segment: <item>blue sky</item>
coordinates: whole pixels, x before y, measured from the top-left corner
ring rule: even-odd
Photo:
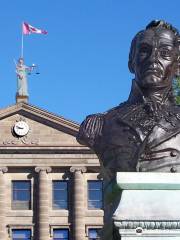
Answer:
[[[142,29],[153,19],[163,19],[180,29],[180,0],[175,0],[171,1],[167,0],[70,0],[33,0],[29,1],[17,0],[1,0],[0,5],[0,27],[1,31],[0,46],[0,84],[1,88],[0,97],[0,108],[15,104],[16,84],[15,66],[13,60],[20,56],[21,42],[21,22],[25,21],[34,26],[48,31],[48,35],[32,35],[24,37],[24,56],[26,65],[38,64],[40,75],[31,75],[28,80],[29,92],[29,103],[77,122],[81,122],[87,114],[102,112],[117,105],[128,98],[133,75],[129,73],[127,65],[130,44],[133,37],[137,32]]]

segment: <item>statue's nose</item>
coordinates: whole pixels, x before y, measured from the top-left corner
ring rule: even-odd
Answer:
[[[150,59],[152,62],[156,62],[158,59],[158,50],[155,46],[153,49],[152,47],[151,56],[150,54]]]

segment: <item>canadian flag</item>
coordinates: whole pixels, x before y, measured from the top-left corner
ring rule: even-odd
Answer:
[[[22,26],[22,30],[24,35],[28,35],[32,33],[41,34],[47,34],[48,32],[44,30],[36,28],[27,23],[23,22]]]

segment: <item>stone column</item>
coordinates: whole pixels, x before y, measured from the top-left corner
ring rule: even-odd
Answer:
[[[49,199],[48,182],[48,178],[47,174],[52,171],[50,167],[37,167],[36,166],[35,171],[39,173],[39,189],[38,214],[39,218],[38,219],[38,233],[39,237],[38,240],[48,240],[50,239],[49,226]]]
[[[73,220],[74,240],[85,240],[85,218],[84,214],[85,210],[84,193],[84,182],[83,173],[86,172],[86,168],[84,167],[78,167],[74,166],[70,168],[70,173],[71,171],[74,175],[74,179],[73,177],[74,183],[74,191],[73,212]]]
[[[6,236],[6,192],[5,179],[4,172],[5,174],[8,170],[8,168],[6,167],[0,167],[0,239],[4,239],[8,238]]]

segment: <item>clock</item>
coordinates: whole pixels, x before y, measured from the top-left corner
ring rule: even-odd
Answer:
[[[21,120],[21,121],[16,122],[13,128],[14,131],[16,135],[21,137],[26,135],[29,131],[29,127],[27,123],[26,122]]]

